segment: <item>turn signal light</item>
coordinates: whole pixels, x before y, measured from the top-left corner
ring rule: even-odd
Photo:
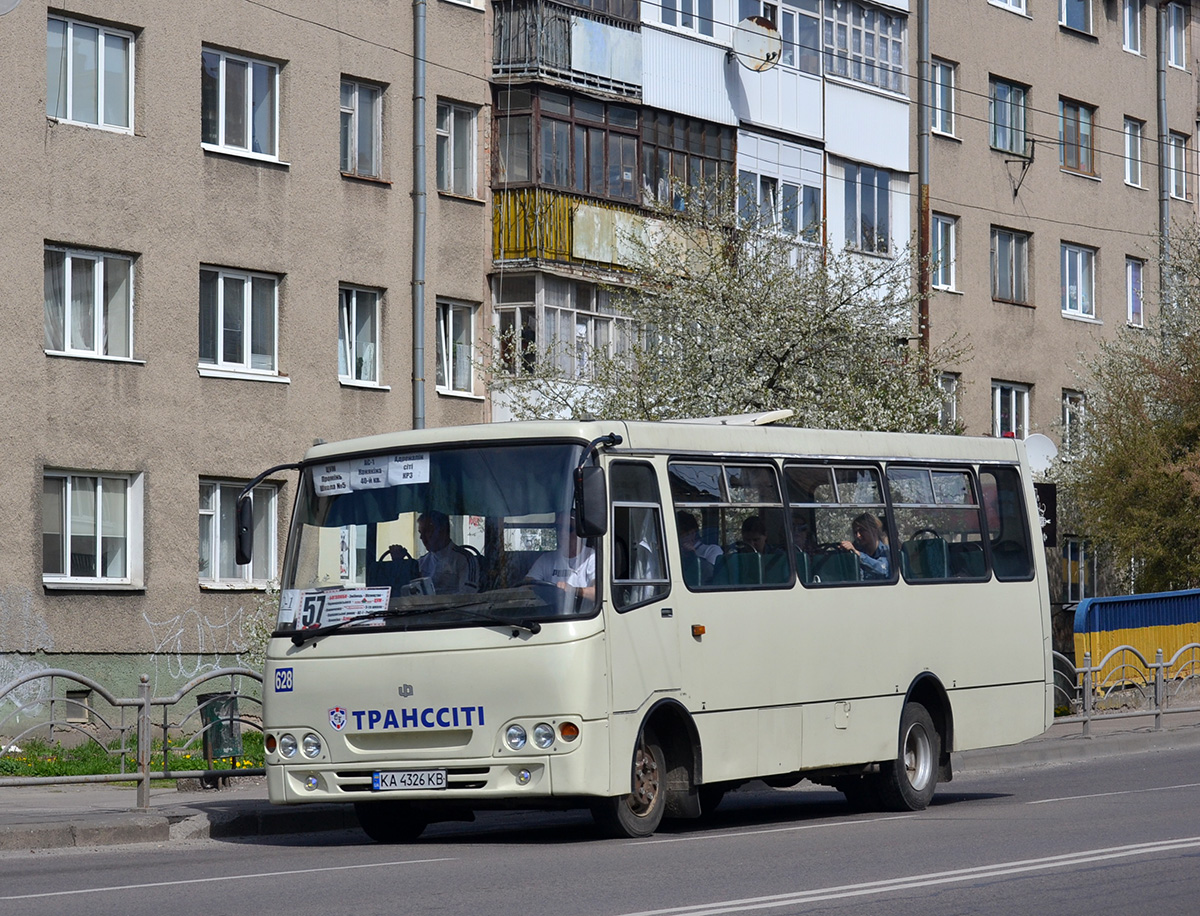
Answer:
[[[580,730],[576,724],[571,722],[563,722],[559,728],[559,734],[563,741],[570,742],[578,738]]]
[[[706,631],[705,625],[695,624],[691,625],[691,632],[692,636],[697,638],[703,636]]]

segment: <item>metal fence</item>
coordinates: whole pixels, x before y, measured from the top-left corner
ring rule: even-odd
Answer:
[[[1080,666],[1058,651],[1053,652],[1055,706],[1067,713],[1056,717],[1056,723],[1080,723],[1085,736],[1090,734],[1090,724],[1098,719],[1153,717],[1155,730],[1162,730],[1165,715],[1200,712],[1200,642],[1183,645],[1166,661],[1163,648],[1157,649],[1152,662],[1136,648],[1127,644],[1115,647],[1093,664],[1091,652],[1085,652]]]
[[[22,741],[45,734],[51,743],[65,739],[94,743],[113,759],[114,773],[54,776],[0,777],[0,786],[113,782],[136,782],[138,807],[148,808],[151,780],[189,778],[213,779],[234,776],[262,776],[264,768],[213,769],[212,758],[234,756],[225,752],[235,745],[240,752],[240,738],[243,726],[262,732],[261,717],[244,717],[238,708],[240,700],[255,706],[261,714],[261,698],[238,690],[237,679],[248,678],[262,685],[262,674],[247,668],[221,668],[192,679],[170,696],[152,698],[148,675],[141,675],[137,697],[117,697],[95,680],[65,669],[44,669],[0,687],[0,711],[9,703],[13,708],[0,717],[0,758],[18,753]],[[189,749],[205,752],[208,769],[172,770],[171,755],[187,754]],[[179,721],[171,722],[171,710],[206,683],[211,691],[194,696],[197,702]],[[228,690],[212,690],[212,681],[229,678]],[[72,696],[72,687],[84,689],[87,700]],[[155,736],[161,737],[160,754],[152,753]],[[161,724],[154,723],[156,709],[162,709]],[[171,735],[182,736],[182,742],[171,746]],[[94,699],[98,696],[108,706],[105,710]]]

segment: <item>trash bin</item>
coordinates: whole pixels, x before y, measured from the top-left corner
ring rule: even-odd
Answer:
[[[196,695],[201,714],[204,755],[211,768],[213,759],[241,757],[242,753],[241,731],[239,725],[237,695],[229,693]]]

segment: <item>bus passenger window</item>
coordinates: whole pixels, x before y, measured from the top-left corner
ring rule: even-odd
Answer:
[[[871,467],[788,464],[785,468],[793,553],[801,580],[808,586],[895,581],[893,557],[879,470]]]
[[[907,582],[986,578],[987,568],[983,542],[981,514],[971,471],[962,469],[935,469],[890,466],[887,470],[887,479],[891,493],[896,529],[900,538],[899,548],[901,572]]]
[[[613,513],[612,538],[612,576],[614,605],[618,611],[625,611],[665,596],[669,591],[661,503],[657,481],[653,467],[648,464],[621,461],[612,463],[610,474]]]
[[[1023,490],[1019,474],[1015,468],[1007,467],[981,468],[980,477],[993,569],[998,580],[1028,580],[1034,575],[1028,525],[1023,510]]]

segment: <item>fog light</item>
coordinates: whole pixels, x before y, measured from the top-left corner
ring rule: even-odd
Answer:
[[[295,737],[289,733],[285,733],[279,737],[279,752],[282,757],[290,759],[296,755],[298,747]]]
[[[531,773],[528,769],[521,769],[517,774],[516,780],[518,784],[523,786],[529,784],[532,778]]]
[[[538,723],[533,730],[533,740],[536,746],[541,749],[549,749],[552,745],[554,741],[554,731],[553,727],[545,723]]]
[[[505,740],[508,746],[514,750],[519,750],[525,746],[527,739],[525,730],[521,725],[513,724],[506,730]]]
[[[312,791],[318,788],[319,783],[318,776],[310,774],[305,779],[303,784],[304,784],[305,789]]]
[[[321,740],[316,734],[309,733],[303,738],[302,747],[302,751],[305,756],[311,759],[320,755],[322,749]]]

